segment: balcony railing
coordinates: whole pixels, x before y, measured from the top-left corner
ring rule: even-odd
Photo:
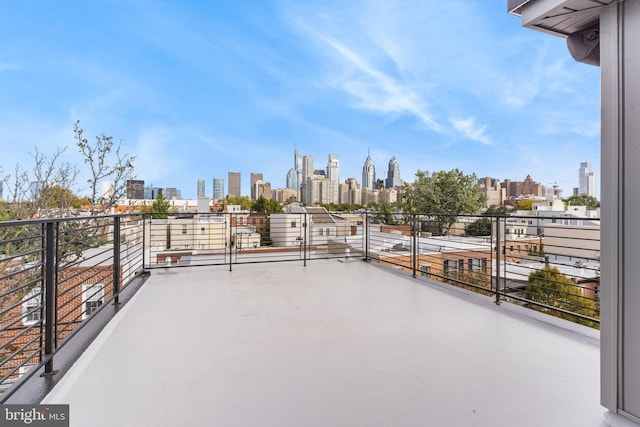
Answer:
[[[107,307],[118,304],[121,293],[144,273],[156,269],[211,265],[233,266],[248,263],[299,262],[305,265],[309,261],[328,258],[353,259],[374,262],[404,271],[416,278],[435,280],[492,296],[497,304],[509,302],[597,328],[599,324],[599,219],[560,216],[552,217],[502,217],[392,214],[384,217],[371,213],[329,213],[316,209],[304,213],[270,214],[228,213],[178,214],[137,214],[38,220],[0,223],[0,388],[5,391],[0,397],[2,403],[40,368],[45,374],[54,372],[54,357],[90,320]]]

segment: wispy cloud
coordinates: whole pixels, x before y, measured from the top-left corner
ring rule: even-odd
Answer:
[[[491,144],[492,140],[485,132],[487,128],[487,125],[477,125],[474,117],[467,117],[469,118],[459,119],[451,118],[450,121],[456,131],[463,135],[465,138],[485,144]]]

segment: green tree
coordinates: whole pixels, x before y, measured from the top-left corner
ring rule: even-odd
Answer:
[[[409,213],[419,213],[433,216],[441,234],[446,235],[460,214],[474,214],[479,212],[484,204],[486,196],[478,191],[476,174],[466,175],[458,169],[447,171],[441,171],[430,174],[426,171],[416,171],[416,181],[406,186],[403,196],[405,211]]]
[[[253,204],[252,210],[255,212],[268,213],[279,213],[283,212],[283,208],[281,204],[277,200],[271,199],[266,199],[262,196],[260,196],[257,201]]]
[[[547,266],[542,270],[538,270],[531,273],[528,280],[525,293],[525,298],[551,307],[594,318],[598,318],[599,316],[595,301],[589,298],[582,296],[581,289],[574,283],[572,279],[560,273],[558,269],[554,267]],[[549,308],[532,304],[531,303],[530,308],[559,317],[575,321],[589,326],[596,327],[595,322],[575,318],[569,314],[553,310]]]
[[[491,218],[483,217],[465,226],[465,235],[470,236],[490,236],[492,231],[491,227],[492,223]]]
[[[526,200],[520,200],[516,202],[515,207],[518,210],[533,210],[533,200],[529,199],[524,199]]]
[[[80,199],[69,189],[56,185],[44,187],[40,192],[40,196],[42,199],[44,208],[61,208],[71,206]]]
[[[163,194],[160,193],[154,201],[151,208],[153,213],[152,218],[157,219],[164,219],[169,218],[167,214],[170,210],[171,206],[169,200],[166,199]]]
[[[508,211],[506,207],[505,206],[497,205],[492,205],[481,215],[488,216],[501,216],[508,215]]]
[[[227,200],[229,205],[238,205],[240,206],[242,210],[249,210],[249,211],[253,210],[253,204],[256,202],[252,200],[247,196],[229,196]]]
[[[594,210],[599,207],[600,203],[595,197],[587,195],[575,195],[563,200],[567,204],[566,209],[569,206],[586,206],[588,210]]]

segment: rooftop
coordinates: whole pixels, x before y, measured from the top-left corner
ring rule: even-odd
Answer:
[[[235,265],[232,271],[226,266],[152,270],[149,280],[105,328],[43,402],[70,404],[72,425],[113,426],[312,425],[557,426],[604,426],[604,409],[599,404],[599,331],[509,304],[497,306],[492,298],[356,260],[332,260],[313,260],[305,267],[297,263]]]

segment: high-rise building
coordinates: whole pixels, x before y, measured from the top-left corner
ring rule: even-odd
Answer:
[[[219,200],[224,198],[224,179],[222,178],[213,178],[213,199]]]
[[[291,168],[288,173],[287,175],[286,182],[286,188],[289,189],[298,191],[298,176],[297,172],[295,168]]]
[[[387,188],[392,188],[401,187],[402,183],[400,176],[400,171],[399,164],[397,159],[394,155],[389,161],[386,185]]]
[[[364,164],[362,172],[362,189],[373,189],[376,178],[375,172],[375,168],[369,152]]]
[[[354,178],[348,178],[344,184],[340,184],[339,189],[339,204],[361,204],[361,192],[360,183]]]
[[[304,183],[309,178],[313,175],[314,168],[313,167],[313,157],[310,155],[305,155],[302,159],[302,178],[301,182]]]
[[[256,200],[258,199],[261,194],[254,191],[256,187],[255,188],[255,184],[259,181],[263,181],[263,174],[261,173],[251,173],[250,177],[251,191],[251,199]]]
[[[174,187],[168,187],[166,188],[165,188],[163,193],[165,197],[169,200],[177,200],[181,199],[181,191]]]
[[[241,176],[240,172],[228,172],[228,196],[231,197],[235,196],[237,197],[241,196]]]
[[[504,180],[500,185],[506,190],[506,198],[515,198],[521,196],[534,196],[541,197],[543,194],[543,187],[539,182],[535,182],[528,174],[524,181],[512,181],[509,179]]]
[[[596,182],[595,173],[591,170],[592,166],[590,162],[581,162],[579,170],[579,195],[586,195],[594,197],[596,196]]]
[[[303,158],[299,156],[298,150],[294,150],[294,169],[296,170],[297,180],[297,188],[299,191],[301,184],[302,186],[303,178]]]
[[[500,179],[488,177],[485,177],[478,180],[478,188],[479,192],[486,195],[485,206],[488,208],[492,206],[502,206],[506,198],[507,193],[506,188],[503,188],[500,184]]]
[[[127,195],[127,199],[139,200],[144,199],[144,180],[126,180]]]
[[[144,198],[148,200],[156,200],[159,195],[163,195],[163,189],[158,187],[146,187],[144,191]]]
[[[337,154],[328,154],[328,160],[326,173],[326,177],[332,181],[336,183],[340,183],[339,174],[339,160]]]
[[[101,196],[102,200],[107,201],[111,200],[114,197],[115,193],[115,187],[114,182],[110,181],[103,181],[102,184],[102,191]],[[1,190],[2,184],[0,181],[0,199],[2,199],[2,194]]]
[[[197,185],[197,196],[198,198],[205,197],[205,182],[203,179],[199,179]]]
[[[316,203],[336,203],[339,198],[338,194],[334,194],[334,183],[326,177],[319,174],[314,174],[305,181],[302,188],[302,200],[303,204],[310,206]]]

